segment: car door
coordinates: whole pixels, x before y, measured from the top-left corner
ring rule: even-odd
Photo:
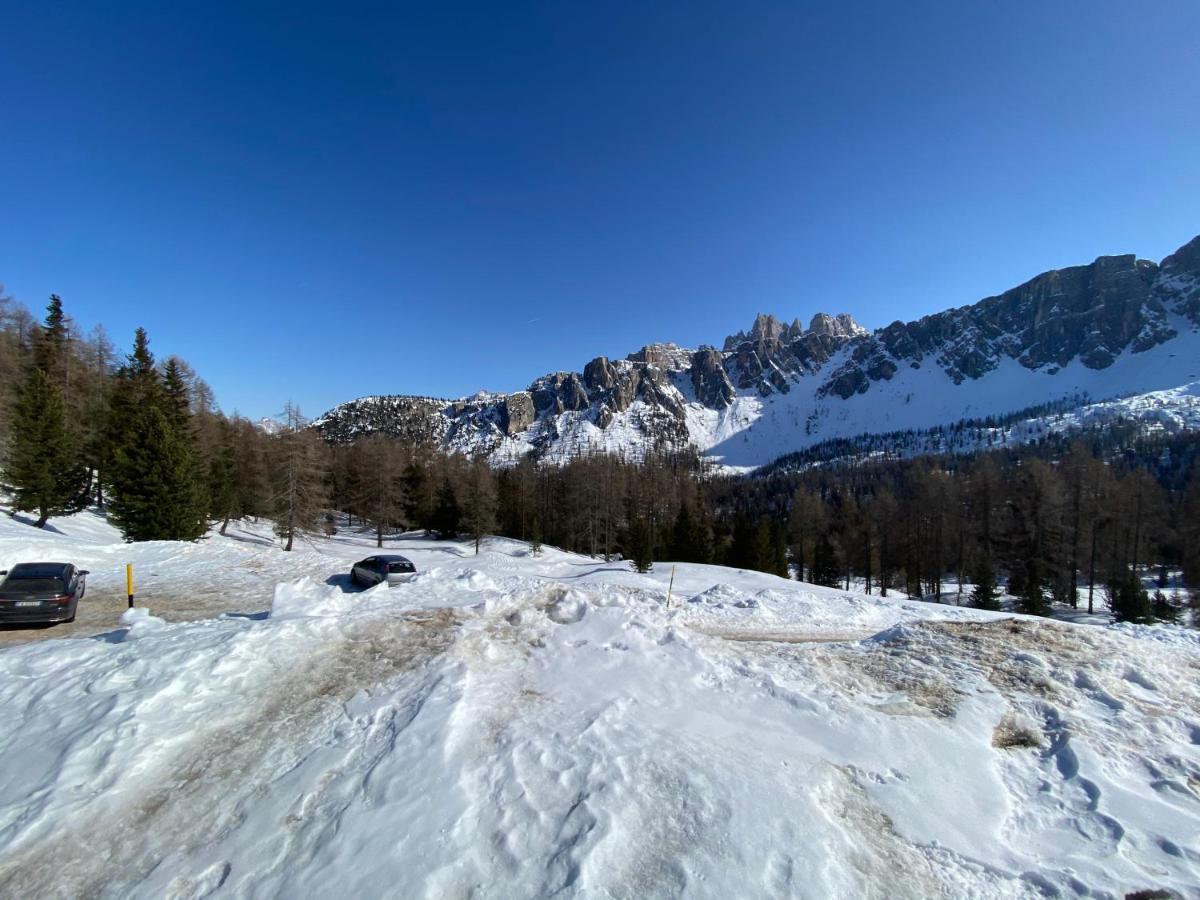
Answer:
[[[360,564],[360,579],[364,584],[371,585],[378,583],[379,579],[378,567],[376,558],[372,557],[362,561]]]

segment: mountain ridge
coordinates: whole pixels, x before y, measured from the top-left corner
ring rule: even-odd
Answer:
[[[495,464],[509,464],[526,455],[555,462],[592,450],[638,456],[648,452],[695,449],[731,466],[755,466],[823,439],[884,429],[933,426],[932,414],[955,419],[1009,411],[1081,391],[1097,399],[1176,386],[1200,377],[1183,363],[1200,358],[1200,236],[1157,263],[1128,254],[1097,257],[1092,263],[1044,272],[1003,293],[934,314],[868,331],[846,313],[815,313],[807,327],[760,312],[749,330],[692,350],[667,343],[649,344],[619,360],[596,356],[578,372],[552,372],[534,379],[527,389],[506,394],[482,394],[451,401],[405,395],[363,397],[335,407],[312,423],[327,440],[340,443],[376,431],[458,452],[487,454]],[[906,415],[899,409],[917,403]]]

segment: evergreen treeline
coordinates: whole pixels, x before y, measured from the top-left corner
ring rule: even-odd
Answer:
[[[128,540],[195,540],[215,522],[226,524],[231,518],[269,514],[277,507],[279,492],[272,487],[270,474],[281,469],[272,460],[283,459],[287,436],[273,441],[244,419],[226,417],[216,410],[211,390],[182,359],[155,360],[146,331],[137,329],[129,355],[119,358],[102,327],[82,336],[56,296],[51,297],[42,323],[0,290],[0,483],[11,498],[12,510],[32,513],[41,528],[51,516],[67,514],[93,504],[106,511]]]
[[[957,601],[994,609],[1002,592],[1016,596],[1025,612],[1046,613],[1051,602],[1093,609],[1103,598],[1121,620],[1147,621],[1179,614],[1168,598],[1143,586],[1174,587],[1176,579],[1200,594],[1200,438],[1151,436],[1119,427],[1071,441],[1057,437],[1017,447],[912,460],[877,459],[833,468],[772,467],[748,477],[714,477],[696,456],[658,454],[631,462],[614,456],[580,457],[560,466],[541,466],[527,458],[509,469],[376,435],[347,444],[325,444],[290,404],[282,430],[272,436],[244,419],[217,412],[210,388],[177,356],[158,362],[140,328],[126,357],[119,358],[101,328],[81,336],[54,296],[41,323],[13,301],[0,298],[0,446],[4,447],[3,482],[17,510],[32,512],[38,522],[94,504],[104,508],[129,540],[192,539],[241,517],[267,517],[288,550],[307,535],[334,527],[332,509],[348,513],[351,524],[372,529],[379,547],[394,530],[418,528],[445,537],[468,535],[479,549],[485,534],[501,534],[530,542],[533,553],[544,543],[599,557],[626,559],[643,571],[656,559],[721,563],[830,585],[940,599],[950,592]]]

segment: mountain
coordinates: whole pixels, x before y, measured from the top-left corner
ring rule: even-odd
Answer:
[[[279,433],[284,430],[285,424],[276,418],[268,417],[263,417],[254,422],[255,427],[267,434],[274,435]]]
[[[760,313],[749,330],[695,350],[653,343],[619,361],[597,356],[578,372],[558,372],[539,377],[524,391],[451,400],[396,395],[359,398],[330,410],[312,423],[326,439],[339,443],[376,431],[458,452],[484,452],[502,466],[526,455],[557,462],[591,450],[638,456],[646,452],[697,449],[727,467],[756,467],[785,454],[833,439],[938,426],[1078,398],[1078,405],[1176,387],[1200,380],[1200,240],[1199,236],[1158,264],[1129,255],[1098,257],[1093,263],[1046,272],[998,296],[909,322],[896,321],[871,333],[847,314],[815,314],[807,326]]]

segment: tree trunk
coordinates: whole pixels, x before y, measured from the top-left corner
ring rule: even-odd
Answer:
[[[42,529],[46,527],[48,520],[49,516],[47,512],[43,511],[40,515],[36,523],[36,528]]]
[[[225,536],[230,516],[226,515],[219,530],[219,533],[221,536]]]

